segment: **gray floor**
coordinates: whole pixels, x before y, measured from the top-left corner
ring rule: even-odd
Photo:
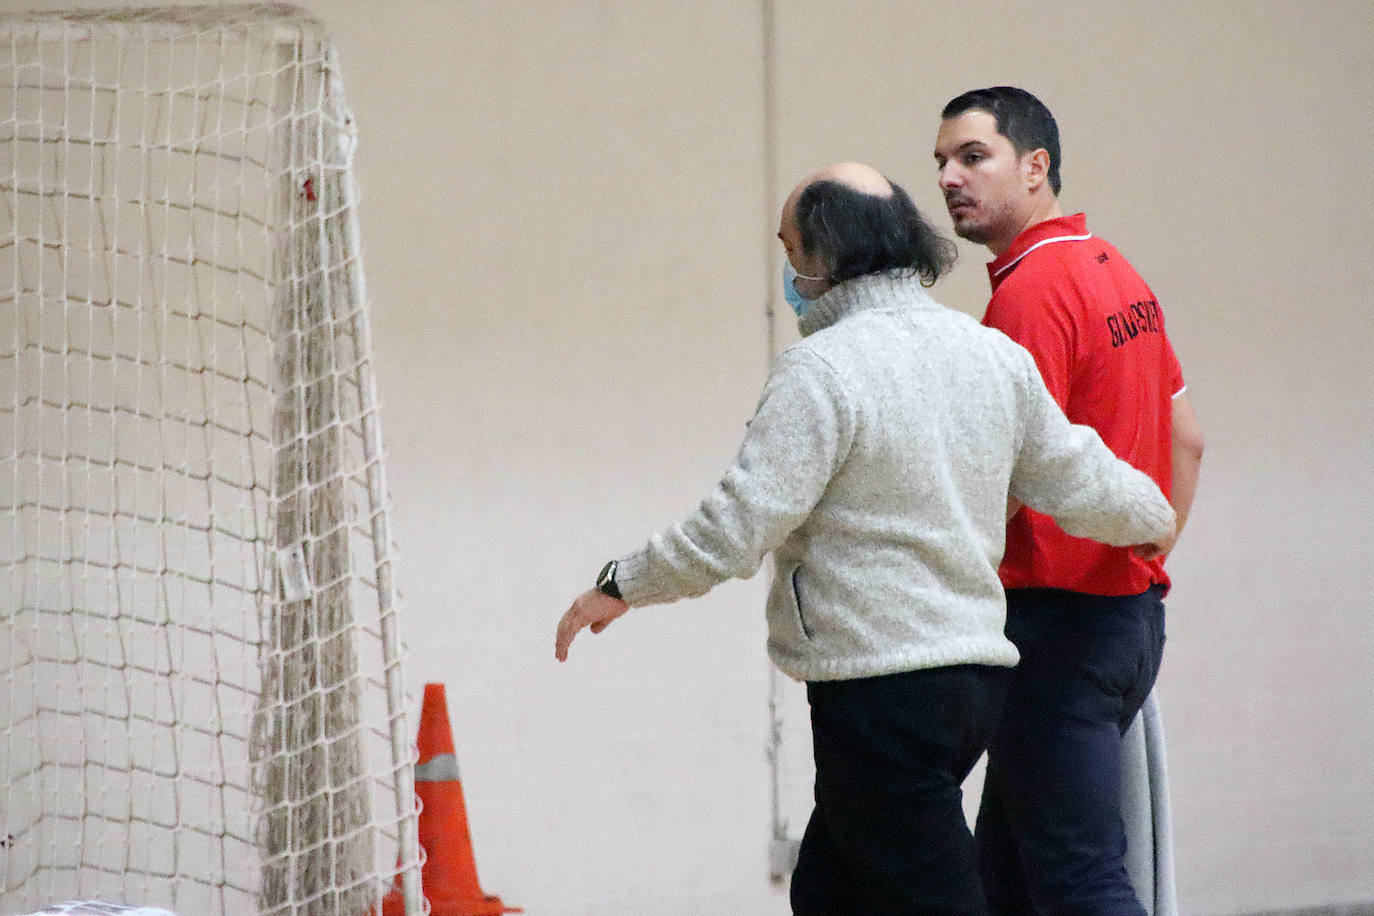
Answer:
[[[1244,916],[1374,916],[1374,902],[1367,903],[1348,904],[1321,906],[1296,910],[1268,911],[1261,913],[1244,914]]]

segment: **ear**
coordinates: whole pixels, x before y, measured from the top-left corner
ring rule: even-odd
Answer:
[[[1027,189],[1035,193],[1047,182],[1050,163],[1049,153],[1041,147],[1023,156],[1023,165],[1026,170]]]

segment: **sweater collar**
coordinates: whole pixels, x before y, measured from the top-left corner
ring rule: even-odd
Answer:
[[[921,284],[919,275],[902,269],[881,273],[869,274],[846,281],[832,288],[819,298],[812,300],[798,324],[801,335],[805,337],[839,322],[851,314],[870,309],[903,307],[934,308],[940,307]]]
[[[1001,255],[987,265],[990,281],[994,291],[1019,260],[1042,245],[1063,241],[1077,241],[1089,238],[1085,214],[1081,212],[1073,215],[1058,217],[1040,222],[1024,230]]]

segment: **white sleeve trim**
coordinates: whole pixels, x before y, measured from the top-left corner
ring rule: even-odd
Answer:
[[[1177,391],[1171,396],[1171,399],[1176,399],[1185,393],[1187,389],[1187,385],[1185,384]]]

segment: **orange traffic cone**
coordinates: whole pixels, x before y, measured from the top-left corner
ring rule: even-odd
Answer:
[[[417,741],[419,760],[415,768],[415,789],[422,806],[418,826],[419,842],[425,853],[421,876],[423,894],[431,904],[431,916],[499,916],[504,913],[521,913],[522,909],[505,906],[499,897],[485,895],[479,886],[462,789],[447,710],[444,684],[430,683],[425,685]],[[387,895],[383,903],[383,916],[404,916],[404,899],[397,888]]]

